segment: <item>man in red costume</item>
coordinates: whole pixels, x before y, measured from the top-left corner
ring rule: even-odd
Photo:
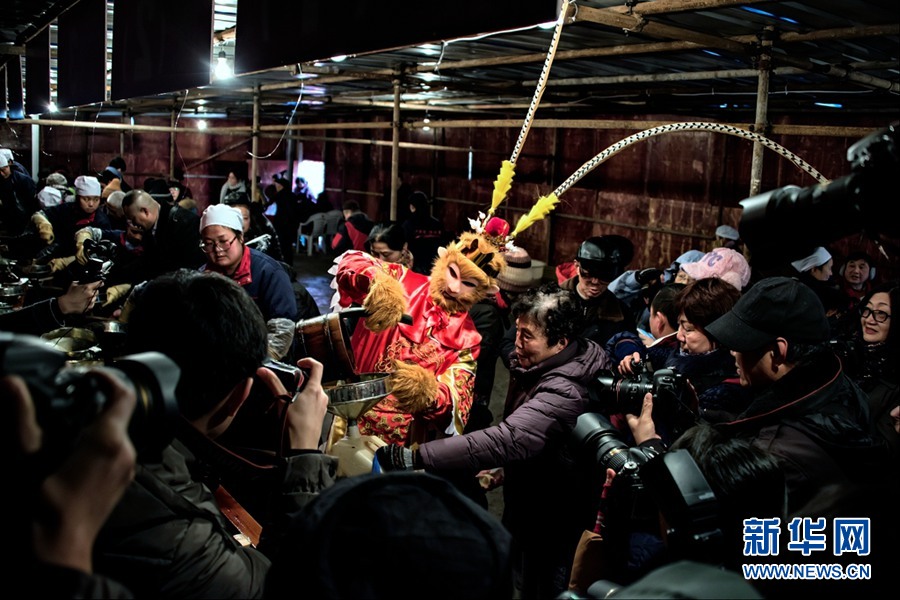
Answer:
[[[436,438],[462,434],[472,405],[475,373],[481,337],[468,313],[469,308],[481,299],[499,292],[494,278],[504,266],[500,247],[510,228],[503,220],[494,218],[488,222],[483,233],[463,233],[459,241],[440,249],[429,277],[416,273],[399,264],[383,262],[357,250],[345,253],[338,265],[336,279],[341,305],[362,304],[369,316],[357,324],[351,339],[357,372],[391,372],[392,393],[357,421],[361,434],[380,436],[385,442],[408,446]],[[404,311],[412,316],[412,325],[399,324]]]

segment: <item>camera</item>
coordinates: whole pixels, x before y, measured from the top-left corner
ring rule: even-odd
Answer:
[[[51,473],[69,454],[81,430],[93,421],[107,401],[96,380],[88,376],[84,367],[66,365],[67,356],[37,337],[0,332],[0,376],[17,375],[25,381],[33,400],[37,421],[43,432],[43,444],[37,460],[39,473]],[[129,424],[128,433],[140,459],[156,457],[173,439],[179,411],[175,391],[180,375],[178,366],[162,353],[148,352],[118,358],[107,368],[133,389],[137,398],[137,404]]]
[[[309,373],[299,367],[269,358],[263,362],[262,366],[272,371],[279,379],[289,394],[294,394],[301,391],[305,386],[308,379]]]
[[[599,375],[595,380],[594,390],[598,399],[612,412],[618,412],[637,415],[641,413],[643,399],[646,393],[651,393],[655,399],[662,398],[669,400],[680,401],[686,382],[685,377],[673,369],[660,369],[652,373],[645,372],[643,362],[632,361],[632,375],[628,377],[619,377],[615,372],[611,371]],[[655,402],[654,411],[658,408]]]
[[[74,278],[81,283],[89,283],[104,280],[112,267],[117,250],[115,243],[109,240],[103,240],[97,241],[89,238],[84,241],[83,248],[86,261]]]
[[[587,412],[579,416],[572,433],[575,460],[583,471],[591,474],[591,481],[602,483],[605,479],[606,470],[611,469],[616,473],[615,484],[621,492],[617,499],[623,512],[627,511],[632,519],[641,519],[649,517],[652,512],[652,507],[647,505],[640,473],[641,467],[659,453],[653,448],[631,447],[621,439],[619,430],[602,414],[594,412]]]
[[[622,554],[615,555],[627,562],[629,536],[635,532],[644,532],[660,536],[658,515],[662,513],[665,525],[666,553],[673,557],[716,563],[721,559],[723,537],[719,524],[719,510],[717,498],[690,453],[684,449],[660,453],[653,447],[631,447],[620,438],[619,432],[603,414],[588,412],[579,416],[572,434],[575,455],[578,462],[594,481],[605,481],[605,470],[612,469],[616,474],[611,488],[598,494],[605,527],[604,539],[622,546]]]
[[[809,254],[816,248],[861,230],[876,239],[880,233],[895,237],[900,236],[900,205],[893,200],[896,186],[895,178],[900,161],[900,149],[898,145],[898,122],[888,127],[868,135],[851,146],[847,151],[850,173],[826,183],[806,187],[790,186],[775,189],[741,201],[742,211],[739,231],[752,254],[754,266],[775,267],[782,261],[798,259]]]

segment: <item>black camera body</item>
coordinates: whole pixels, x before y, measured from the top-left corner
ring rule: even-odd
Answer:
[[[52,472],[66,457],[71,450],[81,430],[94,420],[107,402],[95,379],[86,375],[86,368],[66,365],[67,356],[37,337],[0,332],[0,376],[17,375],[24,380],[32,397],[37,421],[43,432],[43,444],[37,460],[40,473]],[[179,411],[175,391],[181,374],[178,366],[162,353],[148,352],[118,358],[108,368],[135,391],[137,403],[127,431],[140,459],[156,457],[173,439]]]
[[[305,370],[293,365],[269,358],[263,362],[262,366],[272,371],[277,376],[288,393],[292,395],[303,390],[310,374]]]
[[[595,388],[598,399],[612,412],[640,415],[645,393],[651,393],[654,398],[654,411],[658,410],[656,400],[661,398],[665,401],[680,400],[686,385],[685,377],[673,369],[660,369],[651,373],[647,373],[642,362],[632,361],[633,374],[628,377],[620,377],[613,371],[601,374],[595,378]]]
[[[651,447],[630,446],[622,440],[619,432],[606,417],[598,413],[585,413],[579,416],[572,434],[575,456],[583,471],[596,481],[605,481],[606,469],[612,469],[616,474],[611,491],[597,496],[606,498],[601,506],[606,522],[619,531],[610,532],[609,540],[626,540],[630,532],[640,530],[658,534],[658,513],[662,513],[666,527],[667,549],[673,556],[715,564],[721,558],[723,537],[719,524],[718,502],[708,482],[687,450],[678,450],[661,453]]]
[[[114,263],[114,259],[117,252],[117,248],[114,242],[107,240],[96,241],[88,237],[84,242],[83,248],[86,261],[74,278],[81,283],[91,283],[97,281],[104,281]]]

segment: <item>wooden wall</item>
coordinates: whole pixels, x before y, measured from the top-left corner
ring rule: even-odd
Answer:
[[[738,202],[749,194],[752,142],[712,131],[663,134],[634,144],[607,160],[562,194],[560,207],[546,220],[530,228],[517,240],[531,255],[552,265],[571,260],[582,240],[593,235],[618,234],[631,238],[637,251],[632,267],[665,266],[688,248],[711,249],[714,229],[721,223],[737,226],[741,214]],[[474,129],[439,127],[431,131],[402,130],[401,141],[471,151],[471,176],[469,152],[443,149],[402,148],[400,154],[400,175],[405,188],[421,190],[435,198],[435,212],[449,230],[462,231],[468,227],[468,219],[489,206],[494,182],[502,160],[507,159],[518,134],[518,128]],[[390,142],[390,130],[302,130],[303,158],[323,161],[326,166],[326,191],[335,205],[354,198],[374,220],[387,218],[391,165],[391,145],[344,143],[339,138]],[[169,134],[56,127],[41,130],[41,169],[63,168],[72,176],[100,171],[111,158],[121,153],[129,164],[127,178],[132,185],[140,185],[145,178],[162,176],[169,171]],[[606,130],[533,128],[522,151],[509,200],[498,213],[513,223],[539,196],[548,194],[587,161],[607,147],[635,133],[636,129]],[[231,165],[249,161],[250,135],[177,134],[175,166],[186,170],[187,181],[201,209],[217,194]],[[859,138],[773,135],[773,139],[808,162],[830,179],[849,173],[845,150]],[[777,153],[765,150],[762,191],[790,184],[808,186],[815,181]],[[30,158],[30,127],[11,123],[0,135],[0,145],[12,148],[26,166]],[[286,162],[288,140],[260,138],[258,156]],[[860,248],[876,253],[874,245],[857,235],[830,244],[840,254]],[[839,124],[877,129],[888,123],[844,114]],[[883,274],[900,275],[897,262],[877,257]],[[644,115],[640,119],[683,123],[684,116]],[[169,117],[140,118],[137,124],[169,126]],[[808,124],[797,118],[781,118],[778,124]],[[213,121],[216,127],[247,124],[235,121]],[[603,117],[622,120],[620,115]]]

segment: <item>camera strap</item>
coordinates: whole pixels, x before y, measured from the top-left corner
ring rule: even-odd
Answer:
[[[243,546],[257,547],[261,538],[262,527],[223,486],[219,485],[213,493],[217,504],[224,515],[240,533],[233,537]]]

